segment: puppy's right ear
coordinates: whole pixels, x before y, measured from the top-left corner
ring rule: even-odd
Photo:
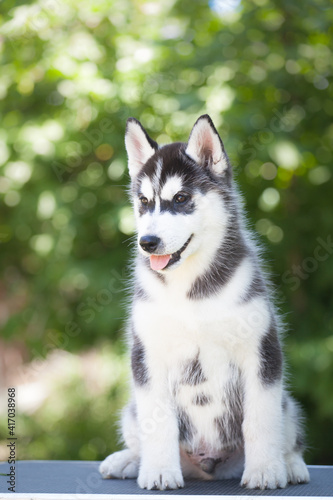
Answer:
[[[128,167],[131,178],[136,177],[149,158],[158,150],[158,144],[151,139],[139,121],[134,118],[129,118],[127,121],[125,136],[125,144],[128,156]]]

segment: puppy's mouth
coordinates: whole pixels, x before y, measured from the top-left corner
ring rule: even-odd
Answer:
[[[185,250],[193,237],[193,233],[179,250],[172,254],[162,255],[154,255],[154,254],[150,256],[150,265],[152,270],[157,271],[163,270],[169,267],[180,260],[182,254]]]

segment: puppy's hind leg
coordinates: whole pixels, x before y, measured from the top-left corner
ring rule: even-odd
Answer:
[[[216,466],[214,473],[214,478],[219,480],[226,479],[241,478],[242,474],[244,470],[244,449],[240,449],[234,451],[227,460],[220,463]]]
[[[122,436],[128,448],[114,453],[108,456],[100,465],[99,470],[103,478],[119,478],[123,479],[128,478],[138,478],[139,460],[139,449],[138,432],[136,414],[134,402],[130,402],[128,406],[124,410],[122,418]]]
[[[137,478],[138,474],[139,460],[137,456],[133,454],[132,450],[127,449],[120,451],[116,452],[110,455],[101,463],[99,467],[99,471],[104,478],[117,478],[121,479],[130,478]]]
[[[309,482],[310,479],[308,470],[302,456],[305,449],[302,425],[302,417],[298,405],[289,395],[285,394],[283,402],[283,411],[285,423],[285,434],[286,438],[285,445],[285,456],[288,478],[288,482],[292,484],[305,483]]]

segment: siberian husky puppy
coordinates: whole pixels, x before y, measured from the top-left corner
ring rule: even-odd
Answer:
[[[301,419],[297,405],[284,388],[283,359],[279,335],[280,325],[260,263],[256,244],[243,222],[240,203],[232,178],[232,170],[222,141],[209,116],[204,114],[195,123],[187,143],[175,143],[159,147],[135,118],[128,119],[125,139],[131,183],[131,194],[137,226],[137,252],[134,280],[134,290],[128,326],[132,372],[132,397],[122,415],[122,434],[126,448],[107,457],[99,467],[104,478],[136,478],[140,487],[148,489],[176,489],[184,486],[184,478],[223,479],[240,477],[243,487],[266,489],[284,488],[287,484],[309,482],[309,474],[302,457],[303,445]]]

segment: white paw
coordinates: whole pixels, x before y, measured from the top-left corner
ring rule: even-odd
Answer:
[[[156,489],[162,490],[171,489],[176,489],[184,487],[184,482],[181,471],[180,469],[161,468],[147,467],[142,467],[139,474],[138,480],[138,484],[141,488],[149,490]]]
[[[135,455],[130,450],[126,449],[112,454],[107,457],[99,466],[99,471],[104,478],[119,478],[123,479],[128,478],[137,478],[138,474],[139,462],[139,458]]]
[[[271,489],[282,488],[286,487],[287,483],[287,473],[286,468],[283,462],[279,461],[270,463],[256,467],[246,467],[241,480],[241,486],[250,489]]]
[[[309,473],[305,463],[300,455],[292,455],[287,458],[286,462],[287,468],[287,473],[288,483],[295,484],[308,483],[310,479]]]

